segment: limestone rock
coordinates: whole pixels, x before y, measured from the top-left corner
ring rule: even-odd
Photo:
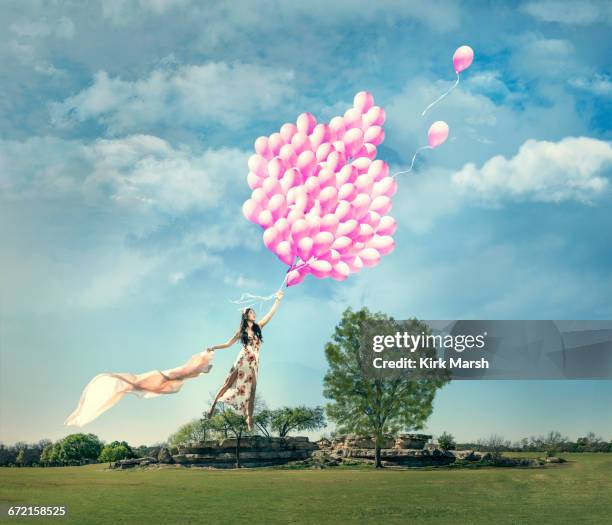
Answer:
[[[161,463],[171,463],[173,462],[171,453],[170,452],[167,447],[162,447],[159,452],[157,458],[160,464]]]

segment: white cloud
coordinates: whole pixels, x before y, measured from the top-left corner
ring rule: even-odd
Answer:
[[[596,74],[591,77],[577,77],[569,80],[570,85],[578,89],[592,93],[601,96],[610,96],[612,93],[612,82],[608,75]]]
[[[293,71],[239,63],[231,65],[221,62],[212,62],[202,65],[188,65],[174,69],[170,68],[153,70],[145,79],[131,81],[109,76],[105,71],[97,72],[91,86],[59,103],[50,104],[52,119],[58,125],[68,125],[72,122],[97,119],[106,125],[111,133],[140,131],[155,125],[200,128],[219,123],[233,129],[239,128],[261,113],[280,107],[289,102],[295,93],[293,85],[294,76]]]
[[[515,38],[514,51],[510,59],[512,67],[523,79],[531,78],[538,80],[544,79],[548,80],[552,78],[559,79],[565,79],[569,76],[584,73],[584,62],[577,58],[573,42],[567,39],[555,38],[545,38],[538,34],[521,34]]]
[[[599,22],[610,23],[612,20],[612,9],[609,2],[603,1],[596,1],[582,0],[578,2],[574,0],[539,0],[541,1],[528,2],[523,6],[523,10],[532,16],[544,22],[553,22],[571,25],[584,26]]]
[[[558,142],[539,141],[532,139],[525,142],[514,157],[509,159],[500,155],[490,158],[479,169],[474,163],[468,163],[452,177],[453,184],[466,193],[479,197],[488,202],[495,204],[506,199],[545,202],[557,202],[574,200],[588,204],[608,190],[609,180],[605,177],[612,163],[612,148],[608,142],[586,137],[567,137]]]
[[[0,141],[0,195],[6,199],[16,200],[27,198],[60,198],[70,194],[77,195],[89,202],[112,200],[118,205],[130,210],[155,211],[177,214],[214,208],[227,188],[245,173],[247,154],[241,150],[228,148],[197,153],[184,146],[176,148],[158,137],[147,135],[132,135],[121,139],[99,140],[88,143],[50,138],[32,138],[26,141]]]

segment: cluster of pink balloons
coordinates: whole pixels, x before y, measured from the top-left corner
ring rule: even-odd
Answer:
[[[255,154],[249,158],[247,181],[253,193],[243,205],[243,212],[247,219],[263,228],[263,242],[281,261],[290,266],[286,278],[287,286],[299,284],[309,273],[318,278],[330,277],[342,281],[350,274],[375,265],[395,248],[393,236],[397,222],[388,214],[398,185],[388,172],[388,164],[376,158],[377,147],[384,139],[385,110],[374,104],[373,96],[364,90],[355,95],[353,106],[342,115],[334,117],[328,124],[318,123],[311,113],[301,113],[295,123],[286,123],[275,133],[255,140]]]

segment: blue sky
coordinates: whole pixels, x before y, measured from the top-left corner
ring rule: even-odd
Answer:
[[[306,110],[322,121],[349,108],[356,91],[369,90],[387,111],[386,140],[378,153],[395,169],[406,168],[432,120],[447,120],[452,133],[446,144],[419,157],[414,174],[400,179],[392,214],[399,222],[396,250],[379,265],[341,282],[311,278],[288,291],[281,310],[266,330],[258,390],[269,406],[323,403],[321,381],[326,369],[323,347],[346,306],[384,311],[398,318],[449,319],[610,319],[612,315],[612,209],[610,125],[612,90],[609,51],[612,3],[534,0],[510,6],[478,2],[425,1],[200,3],[187,0],[105,0],[85,3],[3,2],[0,8],[0,236],[2,251],[0,279],[0,441],[57,439],[74,430],[61,424],[76,404],[84,385],[102,370],[138,372],[175,367],[204,347],[226,340],[236,327],[239,313],[230,301],[245,291],[269,294],[282,280],[284,266],[261,244],[259,228],[245,220],[239,208],[249,194],[246,163],[256,137],[268,135]],[[440,391],[427,429],[436,435],[446,429],[465,441],[498,432],[511,440],[556,429],[572,437],[592,431],[612,439],[612,419],[603,417],[612,402],[612,381],[460,382]],[[162,441],[181,424],[202,414],[240,348],[217,352],[212,373],[185,384],[180,394],[143,401],[130,396],[84,429],[106,440],[125,439],[135,444]],[[456,90],[421,119],[421,110],[453,83],[452,52],[461,44],[471,44],[477,57]]]

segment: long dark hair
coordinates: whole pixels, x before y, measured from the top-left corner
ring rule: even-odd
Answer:
[[[249,341],[248,338],[248,316],[249,312],[254,310],[251,308],[246,308],[242,314],[241,321],[240,330],[241,340],[244,345],[247,345]],[[260,326],[255,322],[253,322],[252,327],[253,332],[258,338],[260,342],[263,342],[262,332]]]

